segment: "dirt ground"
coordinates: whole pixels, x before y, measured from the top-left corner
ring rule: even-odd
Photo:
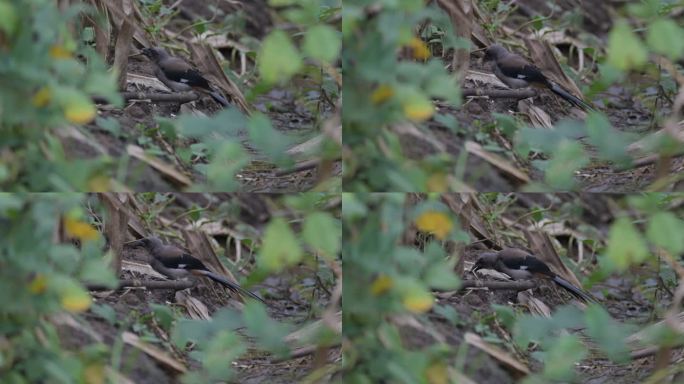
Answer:
[[[151,153],[158,159],[196,183],[206,182],[205,177],[193,167],[207,162],[205,158],[193,156],[190,166],[180,160],[179,151],[188,148],[197,141],[187,138],[175,141],[168,140],[158,128],[157,118],[177,119],[180,114],[206,115],[210,116],[221,111],[221,106],[207,96],[183,105],[176,102],[152,102],[148,100],[127,101],[122,109],[106,105],[98,105],[98,117],[115,120],[120,125],[117,134],[95,122],[87,125],[80,135],[68,135],[62,140],[68,158],[87,159],[105,155],[117,162],[117,181],[133,191],[178,191],[189,187],[146,162],[133,157],[127,157],[127,145],[136,145]],[[274,129],[288,136],[292,141],[290,149],[320,135],[320,125],[333,115],[335,109],[327,95],[322,95],[320,83],[308,76],[302,75],[285,84],[258,95],[247,103],[252,110],[264,113],[271,119]],[[198,18],[214,20],[221,15],[239,16],[244,24],[244,29],[223,34],[226,39],[239,42],[241,38],[261,39],[273,28],[272,11],[263,1],[246,2],[241,1],[212,4],[199,1],[184,1],[177,4],[179,15],[163,26],[165,33],[172,34],[187,27],[187,23]],[[320,182],[316,167],[285,174],[249,143],[249,136],[246,126],[236,137],[250,156],[250,163],[235,176],[241,191],[283,193],[310,190]],[[127,69],[129,77],[125,92],[154,93],[159,91],[131,81],[129,76],[140,75],[154,79],[154,65],[142,55],[129,57]],[[256,64],[253,57],[248,58],[244,69],[232,50],[222,50],[225,57],[236,59],[227,64],[236,74],[245,71],[236,82],[244,95],[255,85],[254,73]],[[325,177],[341,175],[341,164],[335,163]],[[309,160],[303,155],[294,157],[297,162]]]
[[[512,138],[507,138],[499,131],[483,133],[482,128],[495,123],[493,113],[514,114],[519,110],[516,100],[497,98],[475,97],[464,100],[464,105],[457,108],[442,104],[438,104],[438,112],[455,117],[459,125],[459,131],[454,131],[434,120],[429,122],[430,133],[440,142],[445,144],[448,153],[457,158],[463,153],[466,140],[476,141],[486,147],[490,141],[501,151],[496,153],[508,159],[511,164],[527,173],[533,181],[543,181],[543,173],[532,166],[529,159],[521,159],[512,153]],[[603,192],[624,193],[643,191],[656,179],[655,165],[650,165],[623,171],[617,171],[608,163],[595,161],[588,166],[578,171],[575,176],[579,190],[599,193]],[[613,86],[606,93],[600,94],[597,98],[610,99],[608,106],[601,108],[615,128],[623,132],[643,134],[653,131],[653,119],[657,117],[637,101],[626,87]],[[478,191],[509,191],[520,190],[523,185],[487,162],[477,157],[468,155],[465,170],[465,182]],[[542,107],[555,122],[573,116],[567,103],[548,92],[540,92],[534,99],[534,105]],[[421,142],[414,136],[402,136],[403,147],[408,158],[418,160],[437,152],[427,141]],[[671,173],[684,172],[684,158],[674,159],[671,168]],[[471,62],[471,69],[483,72],[490,73],[491,69],[474,58]],[[466,81],[463,89],[475,89],[483,86],[472,81]],[[660,117],[668,115],[667,106],[657,111]],[[595,151],[590,147],[584,146],[591,153]]]
[[[91,311],[82,316],[85,320],[77,329],[69,325],[59,326],[58,331],[65,348],[76,351],[94,343],[93,335],[97,335],[104,344],[114,346],[120,342],[122,332],[133,331],[149,343],[167,352],[175,359],[182,362],[190,369],[200,368],[199,362],[190,358],[191,348],[184,350],[176,348],[169,340],[169,335],[157,322],[152,314],[154,304],[170,306],[184,314],[184,308],[177,305],[176,292],[170,289],[127,288],[122,290],[94,293],[95,304],[111,306],[115,312],[115,323]],[[311,373],[314,358],[310,355],[273,363],[268,356],[255,351],[248,354],[234,363],[233,367],[237,373],[234,383],[290,383],[297,382]],[[310,321],[312,304],[291,289],[292,285],[300,285],[302,281],[280,278],[268,278],[262,284],[250,287],[253,292],[259,292],[268,304],[267,310],[272,318],[296,325],[302,325]],[[180,383],[180,374],[137,348],[124,343],[121,355],[121,372],[136,383]],[[222,308],[236,308],[235,302],[228,291],[208,280],[204,280],[193,288],[184,291],[207,306],[210,315]],[[124,260],[146,263],[147,257],[143,249],[124,249]],[[340,360],[340,348],[329,350],[328,361]],[[314,305],[319,307],[325,306],[329,298],[322,289],[319,299]],[[135,273],[124,272],[122,279],[142,278]]]
[[[530,355],[537,350],[536,344],[522,350],[513,342],[511,331],[492,308],[494,304],[506,306],[522,313],[530,313],[529,307],[516,290],[508,289],[468,288],[460,291],[436,292],[437,306],[453,309],[457,317],[456,322],[435,308],[427,314],[428,319],[420,324],[408,322],[401,326],[403,339],[407,349],[416,350],[444,341],[453,347],[454,363],[466,376],[478,383],[517,383],[521,378],[518,371],[512,369],[466,341],[466,333],[475,333],[494,346],[503,350],[534,372],[545,367]],[[577,255],[573,253],[566,231],[578,230],[582,233],[595,233],[595,239],[606,239],[611,224],[621,208],[616,208],[621,195],[569,194],[516,194],[514,200],[499,201],[498,209],[489,205],[477,214],[467,217],[476,218],[492,210],[498,213],[485,221],[492,232],[483,232],[480,238],[465,247],[462,280],[500,281],[486,270],[470,271],[481,252],[491,252],[494,246],[526,248],[528,244],[522,239],[528,236],[527,229],[531,225],[523,218],[531,211],[542,208],[552,212],[545,220],[548,230],[540,229],[544,237],[549,235],[550,242],[569,249],[567,256],[572,262],[564,261],[581,281],[595,270],[597,261],[592,252],[585,252],[581,263],[576,262]],[[673,289],[663,281],[660,267],[648,264],[634,266],[625,273],[614,273],[586,288],[614,320],[636,331],[660,320],[672,304]],[[641,383],[654,373],[654,356],[634,358],[625,364],[617,364],[607,359],[600,353],[594,353],[589,341],[589,355],[574,366],[578,377],[575,382],[598,384],[608,383],[627,384]],[[582,306],[573,296],[550,281],[536,278],[537,287],[524,292],[547,305],[553,314],[559,306],[570,305]],[[471,230],[482,227],[484,221],[463,219],[462,226]],[[581,340],[592,340],[582,330],[565,330],[570,333],[578,335]],[[672,351],[671,362],[682,361],[684,351]],[[421,248],[423,239],[413,244]]]
[[[521,158],[513,153],[513,138],[491,128],[495,123],[493,112],[519,117],[523,121],[529,121],[515,99],[479,97],[467,97],[459,108],[438,101],[437,113],[454,117],[459,125],[456,129],[447,127],[433,119],[428,122],[428,133],[438,142],[446,145],[446,152],[460,160],[467,140],[477,142],[490,152],[503,157],[511,165],[527,174],[533,182],[543,180],[543,173],[532,166],[531,161],[540,157]],[[515,11],[506,14],[505,20],[499,20],[499,30],[489,31],[486,37],[495,40],[501,38],[508,43],[526,45],[518,38],[528,36],[525,27],[531,18],[540,17],[549,20],[550,25],[546,33],[555,32],[571,41],[579,41],[578,34],[587,34],[598,40],[605,41],[612,25],[616,5],[605,2],[592,2],[565,0],[552,2],[525,0],[509,4]],[[671,114],[672,98],[664,94],[653,74],[641,73],[633,75],[592,97],[598,110],[605,114],[614,128],[635,138],[655,132],[662,127],[662,120]],[[576,190],[591,192],[629,193],[643,191],[657,179],[655,165],[646,165],[626,170],[619,170],[610,163],[592,158],[591,164],[575,172]],[[467,154],[465,168],[464,183],[478,191],[520,191],[524,185],[488,162],[472,154]],[[551,118],[553,124],[564,119],[583,119],[570,105],[549,91],[538,91],[532,104],[543,109]],[[427,138],[405,135],[401,137],[405,155],[415,161],[439,152]],[[492,74],[490,65],[481,62],[479,54],[473,54],[469,64],[470,70]],[[489,88],[493,86],[480,83],[477,78],[467,75],[462,89],[467,90]],[[434,57],[442,57],[445,67],[452,64],[453,52],[441,52],[441,46],[432,46]],[[669,174],[684,173],[684,158],[671,159]],[[569,28],[561,20],[570,13],[578,14],[582,23]],[[475,22],[496,24],[492,21],[503,15],[488,15],[476,18]],[[490,25],[478,25],[471,35],[479,37]],[[576,55],[563,52],[571,59],[569,65],[577,69]],[[589,84],[598,73],[594,67],[584,83]],[[593,156],[597,151],[581,139],[587,152]],[[567,49],[567,43],[553,44],[561,50]],[[483,47],[475,45],[474,50]],[[517,53],[525,53],[520,48]]]

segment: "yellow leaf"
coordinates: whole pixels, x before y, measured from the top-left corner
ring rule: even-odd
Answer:
[[[53,58],[58,59],[70,59],[73,57],[72,53],[68,50],[62,45],[53,45],[50,49],[49,51],[49,55]]]
[[[427,60],[431,56],[430,51],[424,41],[423,41],[417,37],[414,37],[409,41],[408,46],[411,48],[413,57],[418,60]]]
[[[65,105],[64,111],[66,119],[69,121],[76,124],[85,124],[91,122],[95,118],[96,114],[96,108],[92,102],[88,100],[82,99],[73,99]]]
[[[408,119],[417,123],[421,123],[426,120],[432,117],[435,112],[435,108],[431,105],[433,104],[428,100],[411,100],[410,102],[404,103],[404,114]]]
[[[96,240],[99,236],[99,232],[89,224],[79,220],[67,216],[64,220],[65,229],[67,234],[71,237],[75,237],[83,241],[92,240]]]
[[[391,98],[394,94],[394,90],[390,85],[382,84],[375,89],[371,95],[371,100],[373,104],[380,104],[385,102]]]
[[[444,240],[451,231],[453,227],[453,223],[449,217],[445,213],[436,211],[424,211],[416,220],[416,224],[419,230],[434,234],[439,240]]]
[[[102,175],[97,176],[93,177],[88,180],[88,185],[89,191],[94,192],[106,192],[111,190],[111,181],[109,177]]]
[[[449,384],[447,366],[441,362],[432,362],[425,372],[425,376],[428,383],[433,384]]]
[[[404,296],[402,301],[405,308],[412,312],[417,314],[426,312],[431,309],[434,303],[434,299],[432,295],[428,292],[423,289],[411,289]]]
[[[29,291],[34,294],[41,294],[45,292],[47,285],[47,280],[45,276],[41,274],[37,274],[32,280],[29,285],[28,288]]]
[[[441,193],[446,191],[448,187],[448,178],[446,174],[442,173],[435,173],[430,176],[427,181],[427,190],[430,192],[436,192]]]
[[[87,384],[101,384],[105,382],[105,370],[103,365],[96,363],[89,363],[85,368],[83,372],[83,382]]]
[[[61,303],[62,307],[68,311],[76,313],[85,311],[90,307],[91,303],[91,298],[89,294],[79,287],[71,287],[63,291],[61,297]]]
[[[43,87],[33,96],[32,100],[32,104],[37,107],[43,107],[47,105],[50,101],[52,97],[52,93],[49,87]]]
[[[393,285],[393,281],[391,277],[387,276],[388,275],[381,274],[374,280],[371,286],[371,293],[377,296],[385,293],[391,289]]]

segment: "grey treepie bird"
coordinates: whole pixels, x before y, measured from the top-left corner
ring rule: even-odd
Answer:
[[[255,294],[243,288],[236,283],[232,282],[225,277],[216,273],[212,272],[198,259],[176,246],[163,244],[161,240],[155,237],[147,237],[139,240],[127,243],[126,246],[133,247],[142,247],[146,249],[151,256],[150,266],[158,272],[172,279],[179,279],[194,275],[207,277],[223,285],[232,291],[257,300],[265,304],[264,300]]]
[[[534,86],[548,89],[575,106],[585,110],[593,110],[591,106],[546,77],[539,68],[530,63],[520,55],[510,52],[498,44],[494,44],[487,48],[484,58],[485,61],[494,61],[493,70],[495,75],[505,84],[509,87],[514,89]]]
[[[556,284],[584,302],[598,302],[589,293],[575,286],[552,271],[545,263],[524,250],[515,248],[505,248],[498,252],[488,252],[480,254],[472,270],[474,272],[480,269],[492,269],[506,274],[515,280],[529,280],[535,278],[541,278],[550,279]]]
[[[155,76],[173,91],[180,92],[195,90],[209,95],[217,102],[225,107],[229,105],[228,101],[215,90],[211,88],[209,81],[203,76],[201,72],[182,59],[171,55],[165,50],[159,47],[145,48],[141,52],[156,64]]]

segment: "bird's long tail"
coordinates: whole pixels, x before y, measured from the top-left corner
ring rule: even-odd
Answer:
[[[553,275],[552,279],[555,283],[566,290],[574,296],[579,299],[587,303],[591,303],[591,302],[595,303],[599,302],[592,295],[585,291],[575,286],[566,280],[557,275]]]
[[[265,304],[267,303],[264,300],[255,294],[250,291],[243,288],[237,284],[230,281],[225,277],[210,271],[198,271],[203,275],[223,285],[232,291],[241,294],[241,295],[250,297],[259,301]]]
[[[216,91],[212,91],[208,93],[213,99],[224,107],[228,107],[230,105],[228,101]]]
[[[559,96],[575,106],[586,111],[591,111],[595,110],[591,105],[575,96],[570,93],[559,85],[551,81],[548,81],[548,86],[550,90]]]

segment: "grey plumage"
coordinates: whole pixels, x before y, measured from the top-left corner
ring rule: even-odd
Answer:
[[[566,290],[577,298],[586,302],[598,302],[590,294],[575,286],[552,271],[545,263],[524,250],[515,248],[505,248],[498,252],[488,252],[480,254],[472,270],[473,272],[482,269],[492,269],[506,274],[515,280],[529,280],[536,276],[550,279],[556,284]]]
[[[148,237],[125,244],[129,247],[144,247],[149,253],[151,257],[149,262],[151,267],[158,272],[172,279],[179,279],[195,275],[199,275],[207,277],[223,285],[232,291],[258,300],[265,304],[265,301],[255,294],[250,291],[245,289],[221,275],[211,271],[198,259],[189,254],[180,248],[173,245],[164,244],[161,240],[155,237]]]
[[[560,97],[577,107],[586,110],[593,110],[593,107],[579,98],[573,95],[558,84],[550,80],[543,74],[539,68],[530,63],[520,55],[510,52],[498,44],[494,44],[487,49],[484,58],[485,61],[494,61],[493,72],[504,84],[513,89],[522,88],[530,86],[539,86],[547,88]]]
[[[225,107],[229,105],[228,101],[215,90],[211,86],[208,80],[202,74],[202,73],[180,58],[172,56],[165,49],[158,47],[146,48],[142,50],[143,54],[149,58],[155,65],[155,76],[167,86],[174,91],[179,92],[184,92],[193,90],[197,90],[207,94],[220,104]]]

